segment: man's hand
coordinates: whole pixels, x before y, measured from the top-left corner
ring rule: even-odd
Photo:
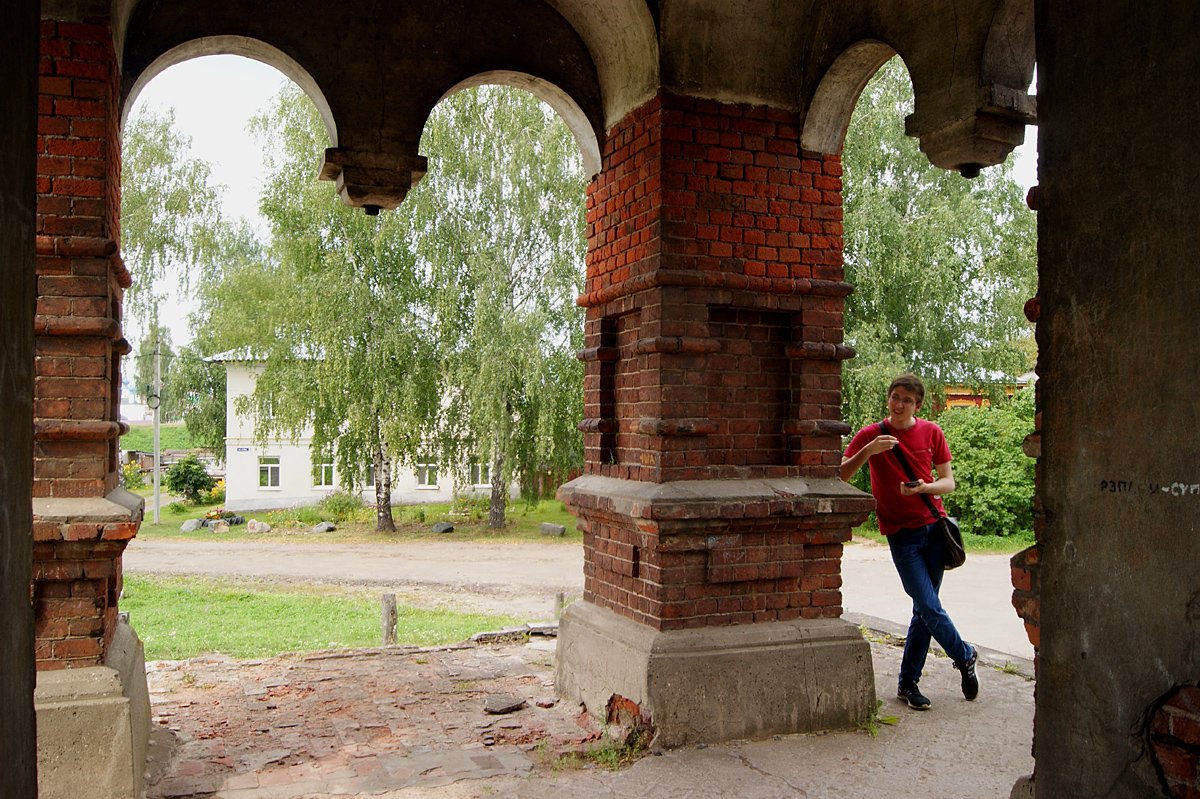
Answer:
[[[891,450],[898,444],[898,439],[891,435],[884,434],[877,437],[864,447],[863,450],[869,452],[868,457]]]

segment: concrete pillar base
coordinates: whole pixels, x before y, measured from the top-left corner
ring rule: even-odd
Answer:
[[[142,644],[128,623],[121,621],[117,626],[104,666],[38,672],[35,694],[37,729],[38,788],[41,799],[131,799],[145,796],[144,775],[151,720]]]
[[[611,707],[635,705],[653,725],[656,745],[671,746],[823,730],[855,728],[868,718],[875,704],[874,677],[869,645],[856,627],[840,619],[810,619],[659,632],[583,600],[572,604],[561,619],[557,651],[557,691],[566,698],[582,702],[593,715],[607,720]]]

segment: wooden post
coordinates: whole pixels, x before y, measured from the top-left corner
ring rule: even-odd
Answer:
[[[395,594],[386,593],[381,595],[381,617],[382,639],[383,645],[396,645],[397,610]]]

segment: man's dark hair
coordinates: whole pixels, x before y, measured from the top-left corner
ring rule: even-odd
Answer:
[[[890,396],[894,389],[898,388],[903,388],[911,392],[915,395],[918,406],[923,404],[925,393],[925,388],[921,379],[912,373],[905,373],[896,377],[891,383],[888,389],[887,396]]]

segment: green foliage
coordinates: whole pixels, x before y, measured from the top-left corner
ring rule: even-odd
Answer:
[[[281,590],[279,586],[239,583],[192,578],[153,578],[126,574],[121,609],[129,612],[146,650],[147,659],[183,659],[214,652],[238,658],[269,657],[291,651],[380,645],[379,606],[377,597],[331,594],[297,588]],[[398,606],[397,643],[422,646],[440,645],[465,640],[476,632],[499,629],[519,623],[515,618]]]
[[[181,502],[177,501],[173,501],[167,505],[167,510],[174,514],[186,513],[190,512],[188,506]]]
[[[134,491],[144,488],[146,484],[145,478],[139,466],[135,463],[130,462],[122,465],[120,473],[120,480],[122,487],[130,491]]]
[[[912,111],[912,90],[903,64],[898,57],[883,67],[864,89],[848,130],[843,153],[846,280],[856,288],[845,304],[846,339],[860,354],[844,365],[844,418],[856,429],[879,418],[888,382],[898,373],[909,369],[924,377],[929,391],[927,403],[936,402],[945,384],[978,385],[991,373],[1017,375],[1030,368],[1031,328],[1023,316],[1022,304],[1036,292],[1036,232],[1034,215],[1025,207],[1020,187],[1011,179],[1011,162],[990,168],[973,181],[931,166],[915,140],[904,135],[904,117]]]
[[[337,522],[360,518],[365,507],[360,496],[342,491],[337,491],[324,498],[318,505],[328,520]]]
[[[506,87],[491,86],[457,93],[438,106],[427,124],[422,147],[430,156],[430,171],[405,203],[414,219],[416,253],[431,271],[441,373],[453,388],[438,427],[442,461],[452,463],[478,458],[492,467],[494,500],[500,501],[515,478],[525,491],[536,490],[539,471],[564,471],[582,463],[582,437],[575,424],[582,415],[582,366],[574,354],[582,347],[583,313],[573,300],[583,290],[585,245],[583,192],[585,181],[578,147],[564,123],[528,93]]]
[[[873,738],[878,737],[882,725],[894,726],[899,723],[899,717],[892,715],[882,715],[881,712],[884,704],[883,700],[877,700],[874,707],[869,717],[860,724],[860,728],[867,732]]]
[[[463,494],[455,497],[451,505],[450,515],[465,517],[480,520],[487,517],[491,504],[491,497],[478,494]]]
[[[216,480],[207,471],[202,463],[193,455],[188,455],[169,468],[166,472],[164,482],[168,490],[194,503],[198,504],[203,496],[215,486]]]
[[[145,323],[164,293],[163,287],[176,280],[183,291],[196,282],[203,283],[219,263],[217,241],[223,236],[219,192],[211,183],[210,165],[190,156],[190,139],[176,130],[173,109],[159,115],[144,105],[125,125],[122,141],[121,250],[135,281],[124,297],[126,314]]]
[[[943,498],[948,514],[958,518],[964,533],[995,536],[1028,536],[1032,534],[1032,501],[1034,490],[1034,461],[1023,453],[1022,442],[1034,429],[1034,391],[1029,389],[1017,393],[1011,401],[995,403],[989,408],[954,408],[943,413],[938,420],[945,432],[952,452],[956,490]]]

